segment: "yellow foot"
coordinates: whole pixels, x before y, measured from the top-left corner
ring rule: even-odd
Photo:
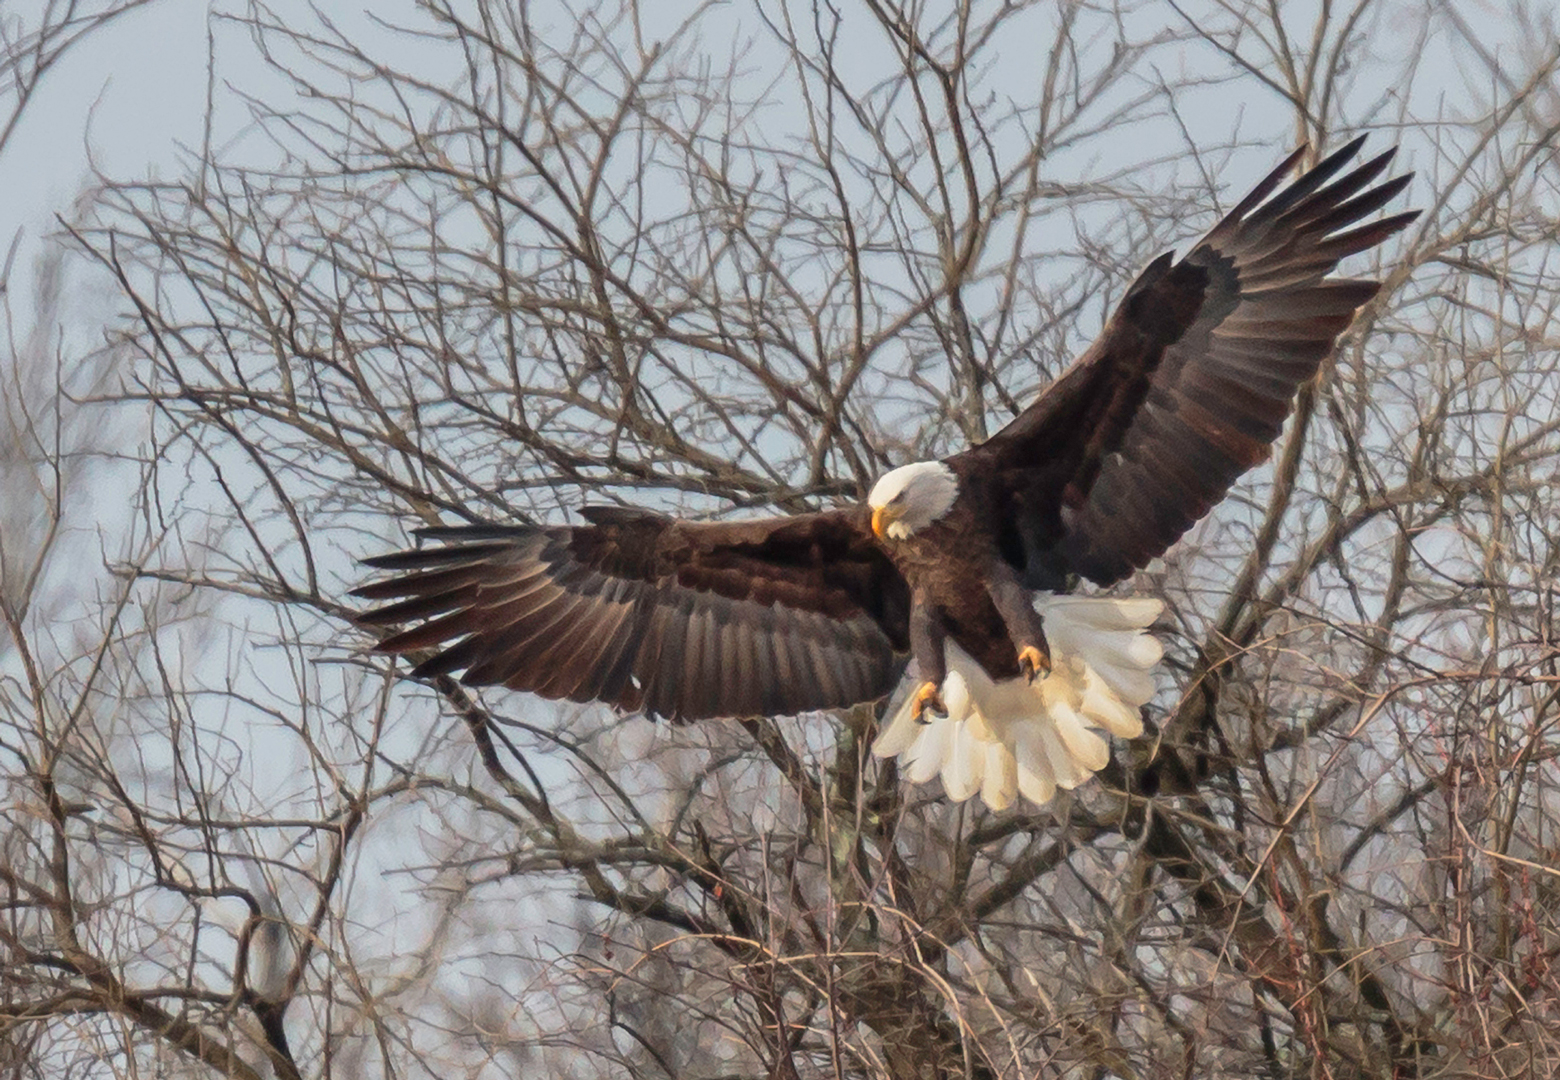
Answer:
[[[1019,650],[1018,661],[1021,672],[1031,684],[1038,677],[1043,677],[1049,673],[1052,666],[1048,646],[1044,644],[1040,646],[1026,645]]]
[[[917,723],[929,723],[924,714],[929,710],[934,716],[947,717],[947,708],[940,696],[938,684],[926,680],[916,690],[912,704],[912,716]]]

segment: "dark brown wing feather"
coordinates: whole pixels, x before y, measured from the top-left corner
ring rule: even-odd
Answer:
[[[846,511],[740,523],[690,523],[636,510],[587,509],[589,525],[578,527],[496,526],[424,530],[418,535],[444,544],[365,560],[369,566],[401,573],[357,590],[354,595],[388,603],[358,616],[359,624],[377,628],[414,624],[381,640],[378,651],[424,655],[412,673],[420,677],[464,671],[463,683],[498,684],[555,698],[606,701],[622,709],[683,721],[722,716],[785,715],[876,699],[893,689],[897,673],[894,653],[908,648],[909,588],[872,539],[864,511]]]
[[[1266,457],[1301,384],[1312,378],[1358,311],[1381,287],[1377,281],[1325,278],[1343,257],[1374,247],[1417,217],[1417,210],[1348,230],[1400,192],[1411,174],[1369,188],[1394,156],[1391,150],[1334,179],[1362,146],[1359,138],[1273,194],[1305,151],[1303,146],[1266,178],[1179,263],[1168,253],[1152,263],[1132,285],[1097,342],[1024,412],[987,442],[948,461],[966,479],[987,478],[986,498],[1004,530],[1003,551],[1035,587],[1059,587],[1071,573],[1108,585],[1160,554],[1221,499],[1237,476]]]

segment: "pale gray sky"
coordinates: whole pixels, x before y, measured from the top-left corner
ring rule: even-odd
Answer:
[[[0,235],[8,239],[20,225],[33,237],[78,195],[93,163],[110,174],[121,175],[172,169],[178,141],[199,142],[206,83],[207,0],[159,0],[80,42],[46,78],[0,161]]]

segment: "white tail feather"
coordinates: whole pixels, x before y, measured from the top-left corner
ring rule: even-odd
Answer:
[[[1038,594],[1034,606],[1042,616],[1053,664],[1050,674],[1032,685],[1020,677],[996,682],[951,639],[944,645],[948,674],[940,690],[949,715],[917,723],[908,695],[873,745],[878,757],[898,757],[909,779],[919,783],[940,775],[948,798],[961,802],[977,792],[991,809],[1006,809],[1018,794],[1039,805],[1050,801],[1057,788],[1074,789],[1107,763],[1110,747],[1094,728],[1128,739],[1143,731],[1139,708],[1154,695],[1152,671],[1162,655],[1162,646],[1146,629],[1162,610],[1162,602],[1151,598],[1099,598]]]

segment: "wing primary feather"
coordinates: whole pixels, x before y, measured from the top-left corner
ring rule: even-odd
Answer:
[[[1298,232],[1318,231],[1320,221],[1336,207],[1346,205],[1350,196],[1364,188],[1384,170],[1397,153],[1394,147],[1362,164],[1352,171],[1319,190],[1292,207],[1274,223],[1279,226],[1291,228]],[[1408,174],[1382,186],[1386,189],[1399,180],[1406,182],[1413,174]]]
[[[545,530],[531,527],[516,527],[509,529],[494,527],[492,531],[483,528],[472,538],[480,542],[454,542],[439,547],[410,549],[362,559],[363,564],[375,569],[399,570],[425,568],[454,562],[478,563],[497,555],[507,554],[538,545],[545,536]],[[413,533],[420,539],[443,539],[461,541],[465,535],[465,527],[436,530],[420,528]]]
[[[546,532],[545,527],[523,524],[508,525],[500,524],[476,524],[451,526],[424,526],[413,529],[413,535],[420,540],[437,540],[459,545],[468,549],[475,546],[471,542],[487,540],[511,542],[535,537]]]
[[[474,585],[480,581],[480,567],[469,565],[460,565],[436,570],[416,572],[359,587],[351,591],[350,595],[361,599],[376,600],[407,596],[425,596],[431,593],[448,591],[459,586]],[[378,612],[372,612],[357,617],[361,623],[367,616]]]
[[[1221,227],[1226,223],[1233,224],[1240,221],[1265,199],[1290,173],[1311,147],[1307,143],[1302,143],[1289,154],[1285,159],[1251,190],[1221,222]]]
[[[474,637],[467,637],[454,645],[415,665],[410,672],[414,678],[431,678],[437,676],[451,674],[466,667],[479,652],[482,647],[481,641]]]
[[[1296,179],[1293,183],[1253,212],[1246,221],[1253,225],[1270,223],[1317,190],[1341,170],[1358,153],[1366,138],[1363,134],[1328,156]]]
[[[1411,223],[1420,216],[1421,211],[1414,209],[1332,237],[1316,248],[1317,254],[1327,256],[1335,264],[1343,258],[1375,246]]]
[[[364,612],[355,617],[355,622],[362,626],[388,626],[436,616],[453,609],[465,609],[476,594],[476,585],[457,591],[447,591],[425,596],[416,596]],[[385,650],[381,644],[380,651],[396,651],[393,649]]]
[[[1413,172],[1391,179],[1374,189],[1347,201],[1341,202],[1307,224],[1307,231],[1324,235],[1378,210],[1401,192],[1414,178]]]

